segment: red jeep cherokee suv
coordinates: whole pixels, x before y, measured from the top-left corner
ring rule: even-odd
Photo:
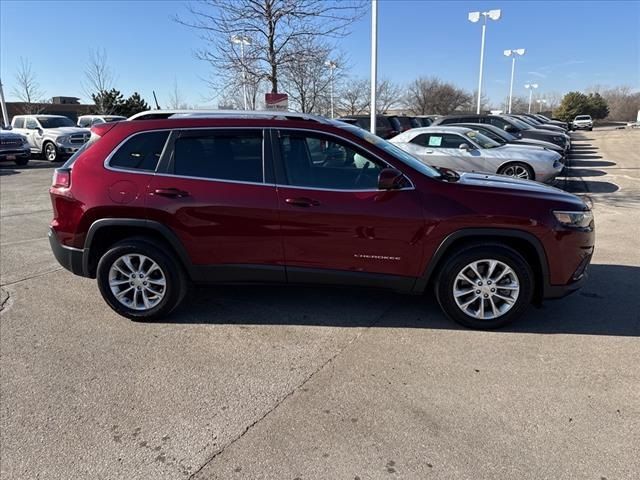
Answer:
[[[95,278],[105,300],[117,313],[133,319],[154,319],[168,314],[182,301],[189,281],[200,283],[276,283],[357,285],[389,288],[406,293],[423,294],[431,285],[444,312],[463,325],[479,328],[496,328],[520,316],[530,303],[564,295],[581,287],[594,247],[594,226],[591,210],[578,197],[532,181],[431,168],[388,142],[350,124],[302,114],[267,112],[182,113],[155,111],[136,115],[128,121],[93,126],[91,140],[61,168],[56,170],[50,191],[54,212],[49,243],[59,263],[77,275]]]

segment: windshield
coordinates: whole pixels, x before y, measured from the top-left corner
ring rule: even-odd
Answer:
[[[523,130],[528,130],[532,128],[532,126],[525,122],[519,119],[511,117],[509,120],[520,129]]]
[[[437,170],[423,163],[415,157],[401,149],[395,145],[365,130],[353,125],[347,124],[339,124],[337,126],[354,134],[360,138],[383,150],[412,168],[427,176],[439,178],[441,175]]]
[[[591,120],[591,117],[589,116],[583,115],[582,116],[578,116],[577,115],[576,120]]]
[[[66,117],[37,117],[38,122],[41,124],[42,128],[48,128],[69,127],[74,127],[76,126],[73,121]]]
[[[486,149],[495,148],[500,146],[499,143],[489,138],[481,133],[472,130],[463,134],[481,147],[481,148]]]

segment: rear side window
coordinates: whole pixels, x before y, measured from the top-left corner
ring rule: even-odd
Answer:
[[[13,128],[24,128],[24,118],[16,118],[14,119]]]
[[[116,152],[108,165],[119,168],[149,171],[155,171],[158,162],[165,145],[169,132],[163,131],[161,132],[146,132],[135,135],[127,140]]]
[[[174,142],[173,172],[176,175],[221,180],[260,183],[264,183],[263,162],[263,138],[261,130],[226,132],[207,131],[201,132],[185,132]]]

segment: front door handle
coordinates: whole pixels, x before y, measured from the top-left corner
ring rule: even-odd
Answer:
[[[309,207],[316,206],[320,205],[320,202],[306,197],[299,197],[297,198],[286,198],[285,201],[286,203],[294,206],[303,207]]]
[[[435,152],[434,151],[430,149],[426,150],[425,149],[425,153],[431,154]]]
[[[158,188],[153,191],[152,194],[166,197],[171,198],[181,198],[190,196],[189,192],[175,188]]]

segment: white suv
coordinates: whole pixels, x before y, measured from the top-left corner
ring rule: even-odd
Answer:
[[[590,115],[579,115],[574,118],[572,124],[573,130],[585,129],[591,131],[593,127],[593,123],[592,119]]]
[[[44,158],[52,162],[57,161],[76,152],[90,137],[90,130],[76,127],[73,121],[64,116],[54,115],[17,115],[12,118],[12,131],[26,137],[32,153],[37,154],[42,154]]]

